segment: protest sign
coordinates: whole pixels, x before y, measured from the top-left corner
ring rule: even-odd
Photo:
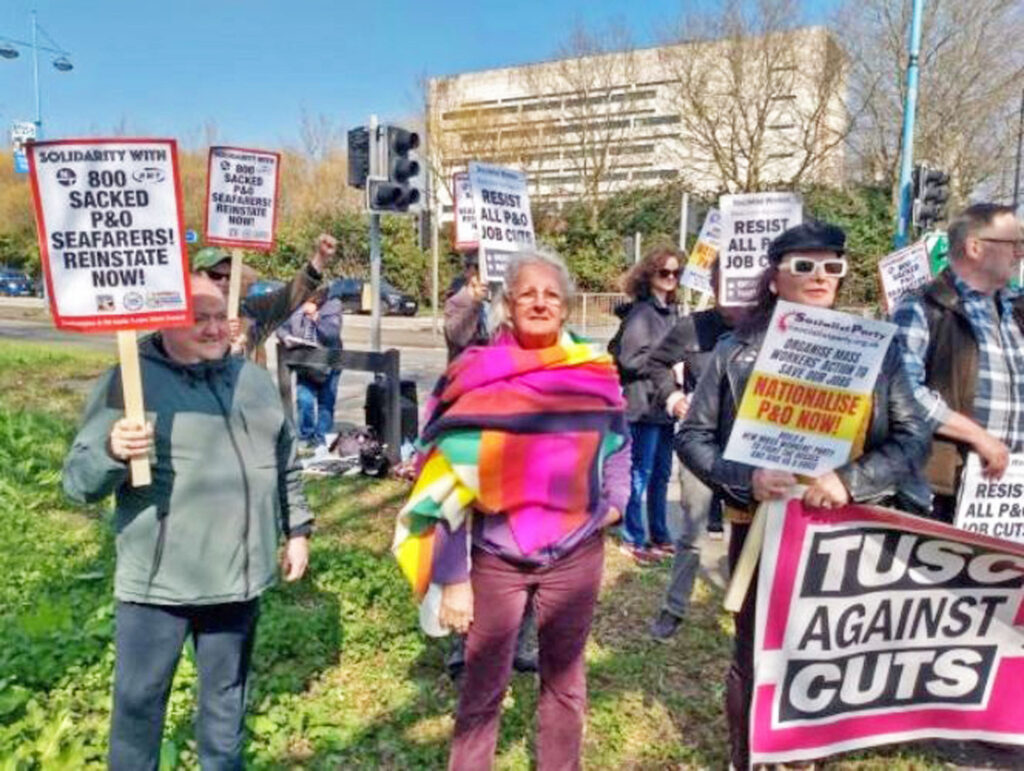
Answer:
[[[962,475],[955,523],[957,527],[969,532],[1001,538],[1024,544],[1024,454],[1010,454],[1008,466],[999,479],[985,479],[982,474],[982,466],[979,456],[973,452],[968,454]]]
[[[743,395],[724,458],[756,466],[816,476],[847,463],[855,436],[870,412],[873,387],[896,326],[824,308],[813,307],[779,300]]]
[[[750,744],[752,764],[807,760],[881,744],[937,737],[1024,745],[1024,701],[1018,696],[1024,671],[1024,629],[1021,625],[1024,578],[1024,546],[964,532],[942,523],[876,507],[850,505],[821,514],[795,499],[769,503],[758,583]]]
[[[684,287],[710,295],[714,294],[713,288],[711,284],[711,268],[717,257],[722,229],[720,212],[712,207],[708,212],[695,244],[688,258],[680,283]]]
[[[37,128],[35,123],[24,121],[16,121],[12,123],[10,134],[13,154],[14,172],[21,174],[27,174],[29,170],[25,146],[28,142],[33,141],[37,138]]]
[[[931,269],[928,251],[923,240],[890,254],[878,260],[878,269],[885,312],[891,314],[902,297],[931,280]]]
[[[29,144],[27,148],[40,254],[54,324],[59,328],[82,332],[117,331],[125,414],[129,420],[143,425],[145,418],[135,330],[189,325],[193,323],[176,141],[163,139],[112,139],[60,140]],[[136,458],[130,462],[132,485],[141,486],[151,483],[147,458]]]
[[[82,332],[102,332],[188,325],[192,322],[176,145],[174,140],[122,138],[48,141],[27,145],[40,255],[55,327]]]
[[[205,224],[205,239],[208,244],[268,251],[273,249],[275,236],[280,160],[279,153],[257,150],[221,146],[210,148],[208,164],[207,197]]]
[[[453,175],[453,203],[454,217],[452,233],[454,251],[463,253],[474,251],[479,247],[475,204],[468,172],[458,172]]]
[[[535,243],[526,176],[523,172],[474,161],[469,163],[469,178],[473,196],[478,232],[480,256],[480,278],[486,282],[503,281],[508,257],[516,251],[533,247]]]
[[[802,222],[802,200],[798,194],[781,192],[721,195],[719,205],[722,219],[719,258],[721,293],[719,304],[727,306],[744,306],[753,304],[758,281],[762,273],[768,266],[767,249],[772,240],[786,230]]]

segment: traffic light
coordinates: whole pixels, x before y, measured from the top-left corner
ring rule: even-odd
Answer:
[[[384,142],[383,160],[386,178],[370,178],[368,182],[368,206],[371,211],[407,212],[409,207],[419,202],[420,192],[410,181],[419,174],[420,169],[419,162],[409,157],[410,152],[419,147],[419,134],[397,126],[390,125],[382,128],[380,140]]]
[[[370,149],[369,132],[366,127],[358,127],[348,131],[347,139],[348,151],[348,182],[349,186],[361,189],[365,187],[370,168]]]
[[[930,168],[924,164],[919,164],[914,167],[912,180],[913,188],[913,224],[920,231],[928,231],[935,223],[946,220],[949,195],[949,175],[938,169]]]

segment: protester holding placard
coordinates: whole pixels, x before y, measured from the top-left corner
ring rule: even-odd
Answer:
[[[677,315],[675,300],[683,259],[674,249],[658,248],[648,254],[627,273],[623,281],[623,290],[633,301],[612,346],[626,399],[632,440],[631,492],[622,527],[622,550],[640,564],[651,563],[675,552],[666,522],[667,491],[672,465],[672,439],[674,420],[656,399],[654,385],[644,368],[650,352],[672,326]],[[643,513],[645,499],[647,515],[646,528]]]
[[[1009,454],[1024,451],[1024,299],[1007,284],[1017,274],[1024,251],[1024,237],[1013,207],[981,202],[966,209],[949,224],[949,267],[917,293],[904,298],[892,319],[899,325],[905,365],[918,399],[936,436],[927,467],[928,478],[936,494],[935,512],[948,522],[952,522],[962,466],[969,451],[979,454],[986,479],[1000,478],[1009,463]]]
[[[655,388],[655,399],[675,421],[685,419],[691,394],[710,360],[717,342],[730,331],[743,312],[742,308],[717,305],[711,309],[681,316],[648,357],[645,369]],[[706,527],[711,537],[721,539],[723,530],[721,497],[714,495],[686,466],[681,466],[679,479],[681,492],[680,504],[682,520],[664,603],[650,627],[650,633],[656,640],[665,641],[674,635],[686,613],[700,563],[698,540]],[[711,263],[709,274],[712,293],[716,298],[720,287],[720,272],[717,261]],[[681,367],[682,379],[677,375]]]
[[[341,369],[329,362],[313,360],[291,364],[291,368],[296,374],[296,405],[300,452],[326,453],[326,435],[333,431],[336,396]],[[342,305],[338,297],[327,298],[327,287],[321,287],[294,312],[285,324],[278,328],[277,333],[286,348],[319,349],[336,352],[341,351]]]
[[[539,641],[540,694],[537,706],[537,769],[579,769],[586,709],[585,648],[600,587],[604,554],[603,530],[619,520],[627,498],[629,438],[621,390],[611,356],[564,329],[572,298],[572,282],[564,262],[553,254],[529,250],[509,258],[501,328],[491,345],[469,348],[453,361],[435,389],[435,403],[421,436],[422,455],[418,480],[399,516],[393,552],[422,604],[420,617],[425,629],[444,628],[467,634],[465,675],[460,690],[449,764],[451,771],[482,771],[492,767],[504,694],[510,676],[520,621],[529,598],[534,601]]]
[[[231,349],[234,354],[250,357],[270,336],[318,287],[326,270],[337,255],[337,243],[335,238],[327,234],[321,234],[318,238],[315,252],[287,285],[270,293],[244,301],[241,310],[249,323],[232,329]],[[191,267],[193,273],[202,273],[212,279],[227,298],[232,269],[232,257],[228,251],[219,247],[209,246],[198,251],[192,258]]]
[[[797,481],[793,473],[724,460],[723,456],[748,381],[778,299],[820,308],[831,308],[848,265],[844,256],[845,233],[834,225],[812,222],[792,227],[773,240],[768,250],[769,265],[758,286],[755,303],[738,325],[734,334],[720,342],[692,397],[686,418],[675,440],[682,462],[724,499],[732,528],[728,554],[730,567],[735,569],[757,502],[785,498]],[[868,419],[860,427],[851,460],[809,482],[803,501],[811,507],[826,510],[854,501],[892,501],[913,511],[927,512],[930,494],[917,466],[928,450],[927,433],[896,348],[890,345],[875,383]],[[751,586],[736,620],[736,643],[726,685],[726,707],[730,731],[731,759],[737,770],[749,766],[748,727],[753,671],[755,589]]]
[[[116,771],[158,768],[167,698],[185,639],[193,639],[199,682],[196,727],[199,764],[204,768],[241,768],[248,675],[261,594],[277,580],[279,545],[286,539],[279,567],[286,581],[301,579],[308,563],[308,538],[313,521],[301,489],[294,434],[267,371],[229,353],[226,301],[215,283],[202,276],[194,276],[191,284],[195,320],[192,326],[164,330],[141,341],[141,377],[152,422],[142,425],[122,417],[120,368],[111,369],[97,384],[64,465],[63,489],[78,502],[100,502],[114,494],[117,559],[114,580],[116,603],[115,677],[108,767]],[[152,484],[139,489],[128,484],[128,460],[149,455],[152,462]]]

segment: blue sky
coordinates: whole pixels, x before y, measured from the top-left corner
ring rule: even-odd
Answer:
[[[506,66],[552,57],[575,22],[599,27],[615,21],[629,26],[638,45],[653,45],[678,15],[681,0],[519,0],[482,3],[460,0],[351,2],[347,0],[204,0],[0,0],[0,38],[29,39],[31,9],[36,8],[40,25],[71,53],[75,68],[70,74],[54,71],[49,56],[39,58],[44,132],[49,138],[109,134],[113,127],[124,126],[129,134],[176,137],[189,147],[203,143],[205,124],[215,124],[220,142],[271,148],[298,144],[302,114],[327,116],[334,125],[346,128],[363,123],[371,111],[392,120],[418,112],[418,81],[424,76]],[[25,49],[17,60],[0,59],[0,145],[7,145],[10,121],[34,118],[31,53]],[[820,21],[836,0],[808,1],[807,21]]]

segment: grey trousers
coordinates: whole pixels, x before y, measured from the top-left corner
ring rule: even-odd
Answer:
[[[721,506],[720,502],[704,484],[682,464],[680,470],[681,500],[681,526],[669,582],[663,606],[664,610],[680,618],[685,615],[700,564],[700,551],[697,542],[706,527],[711,506]]]

